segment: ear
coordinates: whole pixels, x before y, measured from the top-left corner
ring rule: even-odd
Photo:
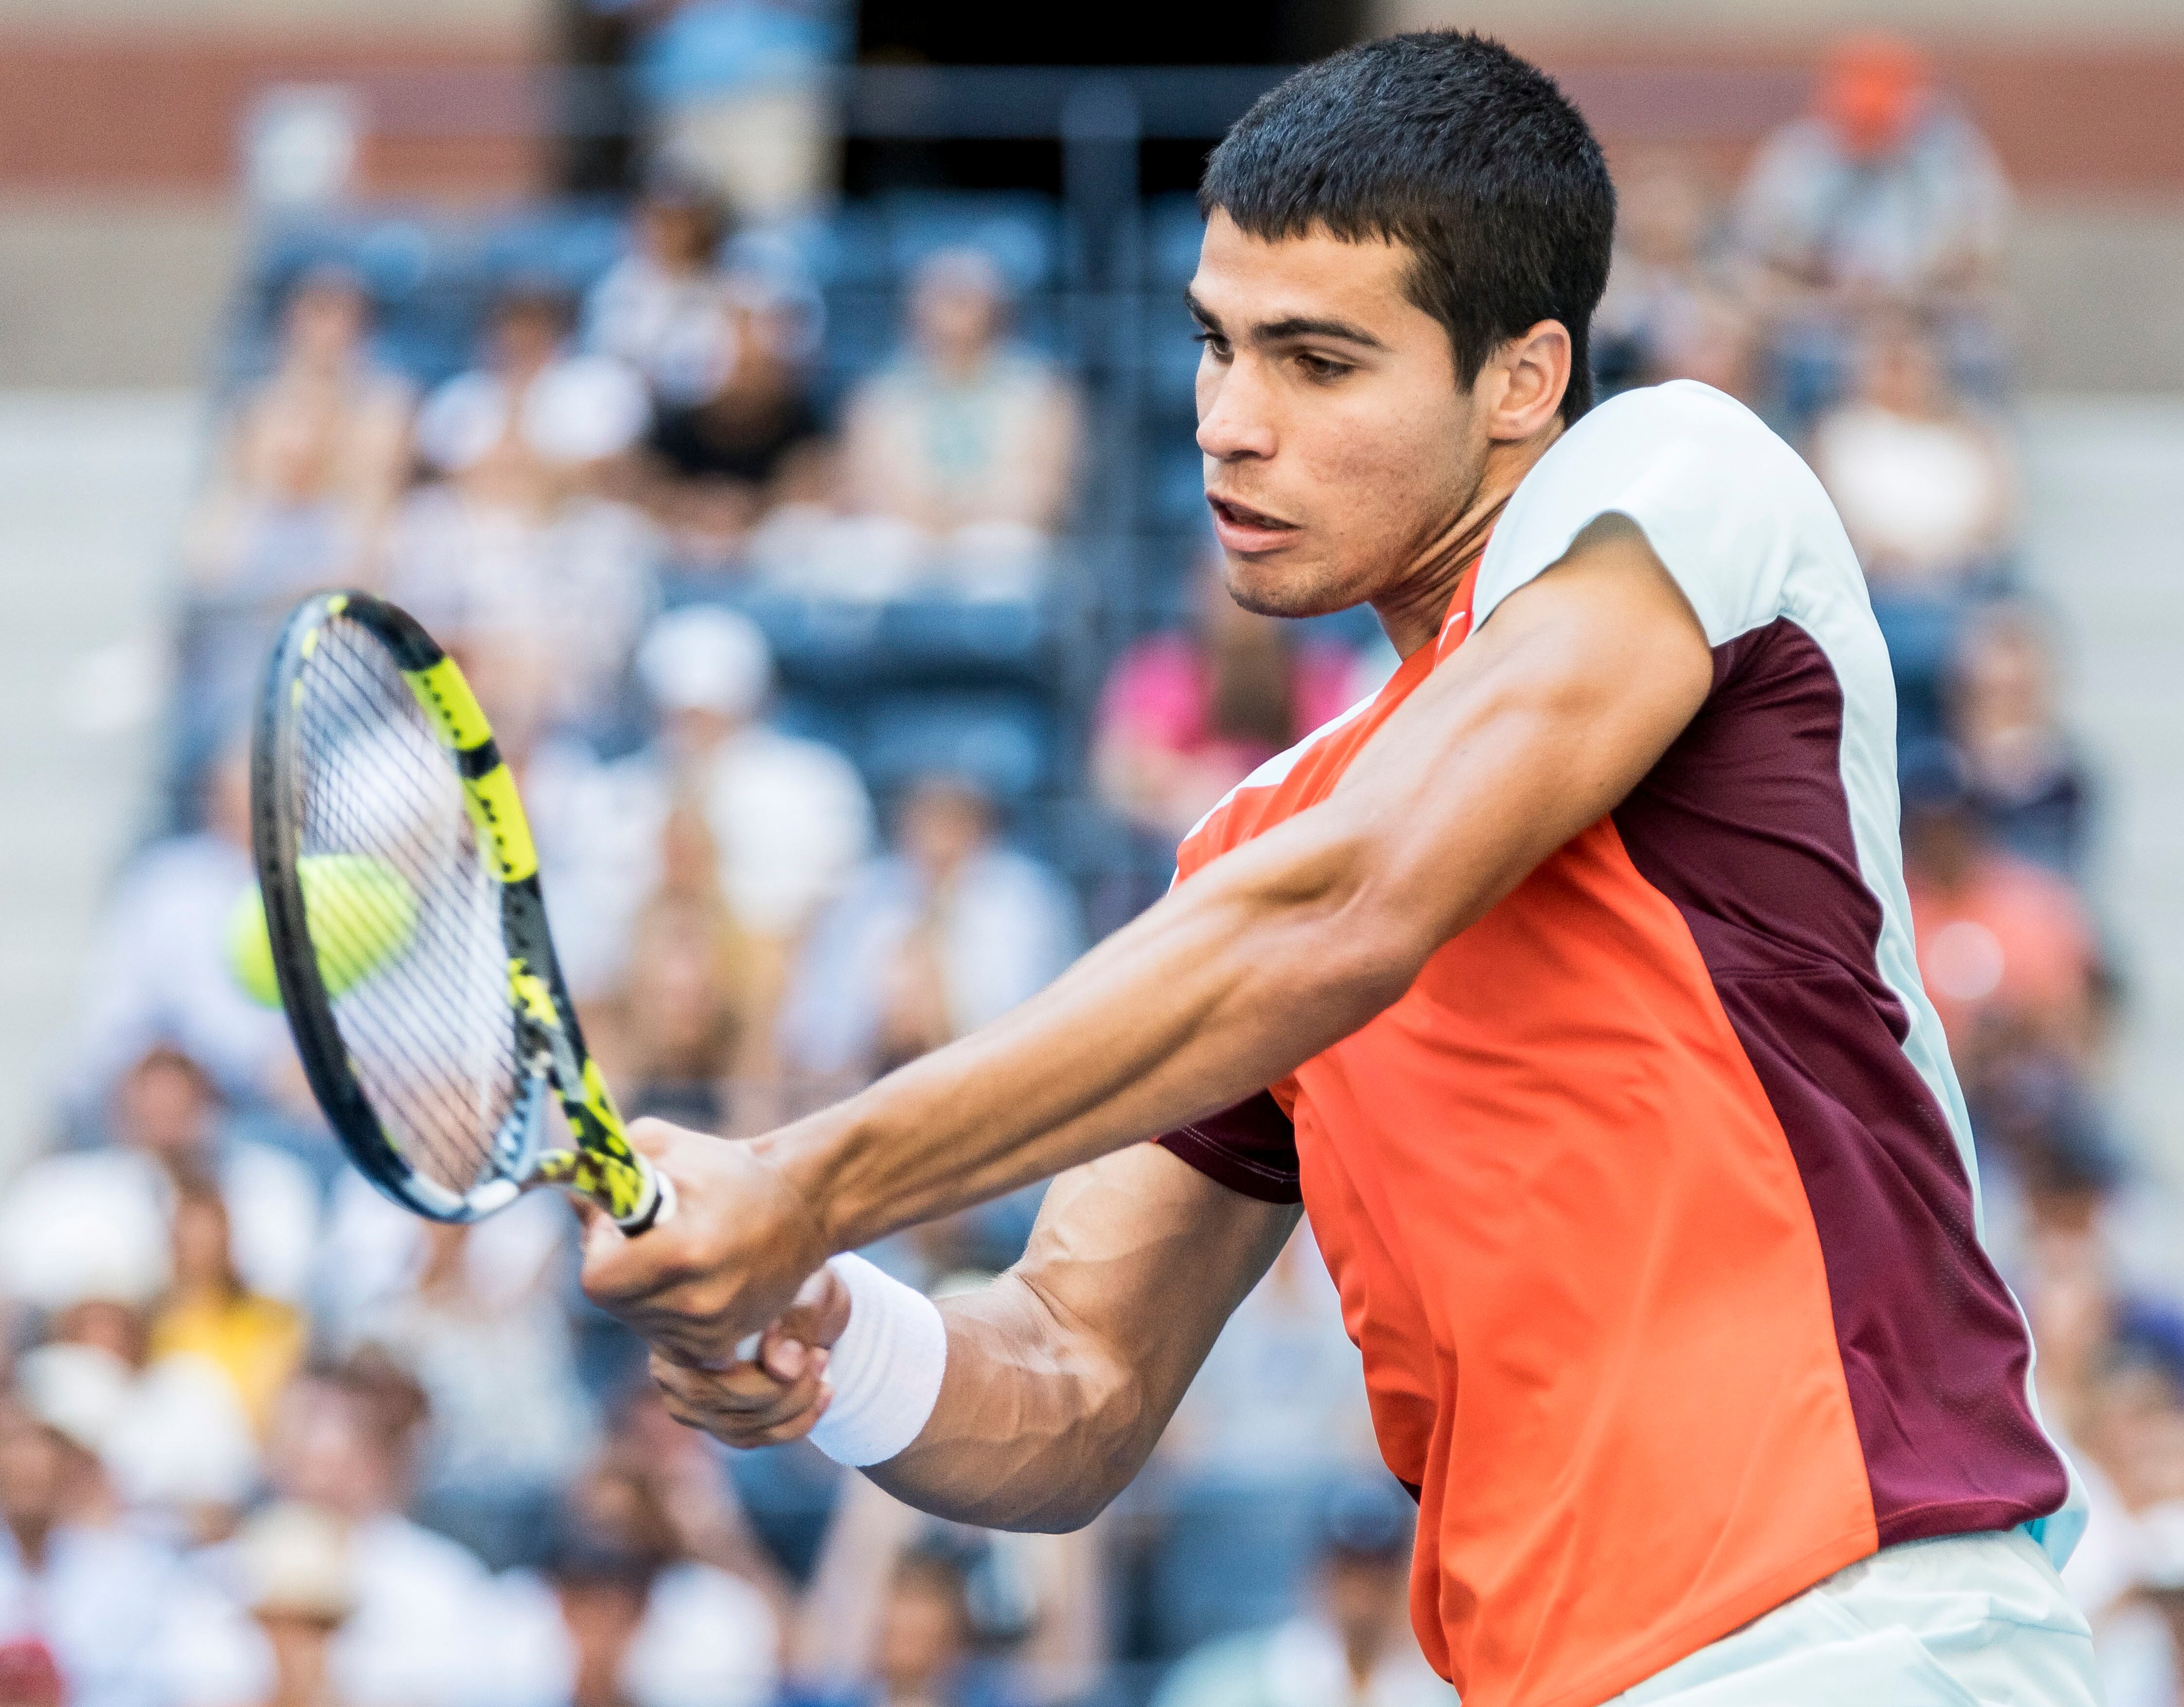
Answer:
[[[1558,411],[1571,378],[1572,343],[1567,328],[1558,321],[1545,319],[1509,341],[1488,359],[1480,373],[1480,400],[1488,438],[1494,441],[1520,442],[1531,438],[1551,424]]]

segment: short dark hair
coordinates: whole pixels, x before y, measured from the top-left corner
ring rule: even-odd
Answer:
[[[1467,31],[1399,34],[1351,47],[1299,70],[1258,99],[1211,155],[1199,194],[1201,212],[1223,211],[1248,234],[1271,242],[1323,230],[1344,241],[1400,241],[1417,255],[1407,287],[1410,298],[1447,328],[1460,380],[1468,385],[1496,347],[1544,319],[1561,321],[1572,338],[1572,372],[1561,413],[1573,421],[1591,406],[1589,322],[1606,284],[1613,230],[1615,192],[1602,151],[1588,125],[1550,77],[1497,42]]]

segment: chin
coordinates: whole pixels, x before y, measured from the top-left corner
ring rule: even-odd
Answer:
[[[1231,596],[1242,608],[1259,615],[1297,618],[1326,615],[1359,605],[1368,596],[1368,589],[1332,573],[1325,564],[1279,561],[1240,561],[1228,557],[1224,578]]]

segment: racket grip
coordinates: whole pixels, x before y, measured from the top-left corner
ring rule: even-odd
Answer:
[[[677,1210],[678,1201],[672,1179],[642,1156],[633,1156],[636,1167],[649,1187],[635,1212],[625,1219],[616,1217],[616,1224],[627,1236],[636,1237],[672,1218]]]

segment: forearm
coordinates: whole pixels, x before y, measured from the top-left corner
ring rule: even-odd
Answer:
[[[942,1304],[948,1336],[945,1372],[933,1412],[909,1448],[866,1473],[896,1498],[942,1515],[994,1527],[1053,1531],[1077,1528],[1097,1515],[1142,1466],[1232,1310],[1261,1277],[1298,1222],[1298,1209],[1240,1197],[1159,1147],[1145,1145],[1056,1180],[1022,1263],[992,1284]]]
[[[1089,1336],[1072,1335],[1053,1315],[1051,1304],[1014,1273],[941,1306],[948,1330],[948,1370],[933,1415],[909,1449],[866,1471],[880,1487],[906,1503],[944,1518],[995,1528],[1050,1531],[1073,1529],[1089,1520],[1124,1487],[1150,1451],[1166,1417],[1154,1413],[1141,1385]]]
[[[992,1198],[1244,1098],[1357,1029],[1407,988],[1418,967],[1409,945],[1345,914],[1357,909],[1363,868],[1355,820],[1318,814],[1220,862],[1083,958],[1050,988],[1000,1020],[894,1073],[855,1098],[758,1141],[804,1199],[822,1215],[826,1242],[838,1251]]]

